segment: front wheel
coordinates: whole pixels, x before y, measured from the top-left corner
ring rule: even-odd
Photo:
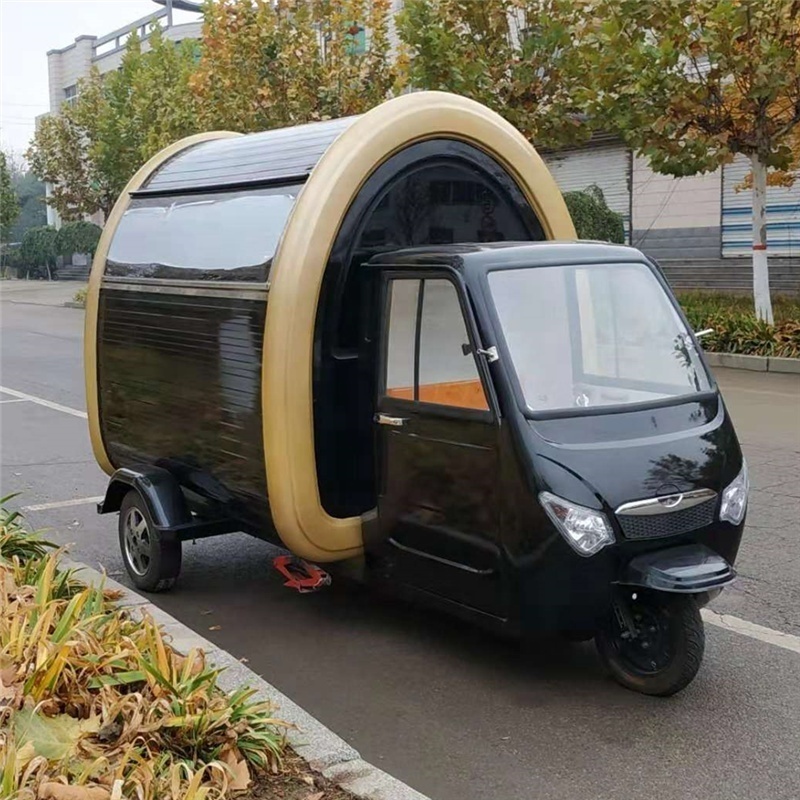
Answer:
[[[693,680],[699,669],[703,657],[705,641],[704,629],[697,601],[690,595],[633,592],[625,600],[629,622],[636,628],[634,634],[621,624],[616,613],[596,635],[596,645],[603,662],[616,681],[627,688],[649,695],[670,696],[682,690]]]
[[[177,541],[164,541],[155,526],[146,504],[138,492],[131,489],[122,501],[119,517],[119,539],[122,558],[129,576],[137,588],[149,592],[160,592],[172,588],[179,574],[181,566],[181,543]]]

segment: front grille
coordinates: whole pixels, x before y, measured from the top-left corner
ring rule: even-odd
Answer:
[[[709,525],[713,522],[717,499],[713,497],[693,507],[666,513],[649,515],[634,515],[618,514],[617,517],[625,537],[629,539],[644,539],[680,535]]]

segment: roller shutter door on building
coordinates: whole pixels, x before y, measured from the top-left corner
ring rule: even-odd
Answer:
[[[546,163],[562,192],[580,191],[595,183],[602,189],[606,202],[611,209],[623,215],[625,227],[626,241],[630,241],[631,183],[631,158],[630,151],[620,144],[605,144],[548,153],[543,156]]]
[[[736,191],[736,186],[740,185],[750,170],[750,160],[743,156],[737,156],[734,161],[723,168],[722,225],[722,256],[741,256],[750,254],[752,245],[752,195],[750,190]],[[769,186],[767,192],[767,239],[769,252],[773,255],[800,256],[800,176],[791,188]]]

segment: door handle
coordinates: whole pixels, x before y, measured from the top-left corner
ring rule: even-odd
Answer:
[[[374,419],[378,424],[399,427],[403,426],[408,420],[408,418],[390,416],[382,413],[376,413]]]

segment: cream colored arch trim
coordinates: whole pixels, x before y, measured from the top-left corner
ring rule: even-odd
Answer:
[[[278,533],[288,548],[298,556],[317,561],[333,561],[357,555],[362,551],[361,517],[334,518],[321,505],[317,481],[313,430],[312,381],[314,333],[319,291],[331,248],[349,206],[373,171],[397,152],[417,142],[439,137],[465,141],[488,153],[513,176],[538,216],[548,239],[575,239],[575,229],[558,187],[535,149],[512,125],[486,107],[462,97],[442,92],[420,92],[403,96],[380,105],[357,120],[326,151],[300,193],[273,262],[265,330],[262,395],[264,441],[270,508]]]
[[[168,146],[155,155],[134,174],[118,198],[104,226],[92,264],[86,299],[84,338],[84,364],[87,407],[90,438],[96,461],[107,474],[113,474],[114,468],[106,451],[102,438],[99,411],[97,375],[97,342],[99,294],[109,249],[119,223],[130,203],[131,193],[137,191],[162,164],[187,148],[196,144],[212,140],[240,136],[241,134],[224,131],[197,134],[184,138]]]

